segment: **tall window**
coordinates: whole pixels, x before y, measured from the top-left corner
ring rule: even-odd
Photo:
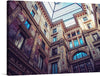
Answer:
[[[69,43],[70,48],[72,49],[73,47],[71,40]]]
[[[30,24],[28,21],[25,21],[24,25],[25,25],[27,29],[29,29],[31,25]]]
[[[53,48],[55,49],[52,49],[52,56],[57,55],[57,48]]]
[[[57,63],[57,62],[53,63],[52,64],[52,74],[56,74],[58,72]]]
[[[36,4],[34,6],[35,10],[38,10],[38,8]]]
[[[44,28],[44,33],[46,36],[46,30]]]
[[[87,56],[88,55],[84,52],[78,52],[80,53],[76,53],[73,57],[73,60],[76,60]]]
[[[83,45],[84,44],[82,38],[79,38],[80,44]]]
[[[53,38],[53,42],[57,41],[57,36],[56,36],[54,37]]]
[[[38,66],[41,70],[43,67],[43,57],[40,55]]]
[[[78,40],[74,40],[74,46],[77,47],[79,46]]]
[[[87,17],[83,17],[83,20],[86,21],[89,19]]]
[[[20,33],[19,33],[16,38],[15,43],[16,46],[20,49],[21,48],[23,44],[25,39],[24,40],[24,36]]]
[[[93,67],[90,61],[91,60],[85,60],[85,62],[79,63],[73,65],[73,72],[77,73],[78,72],[88,72],[86,71],[91,72],[93,71]]]
[[[73,34],[72,32],[72,36],[76,36],[76,35],[75,31]]]
[[[56,33],[57,31],[56,27],[54,30],[53,28],[53,33]]]
[[[91,72],[93,71],[92,65],[90,61],[89,61],[86,63],[87,69],[90,73]]]
[[[91,29],[92,27],[91,23],[87,24],[88,29]]]
[[[86,72],[85,65],[84,64],[80,64],[79,66],[80,68],[80,72]]]
[[[45,22],[45,26],[47,27],[47,22]]]
[[[78,66],[77,65],[73,65],[73,71],[76,72],[80,72],[78,70]]]
[[[32,9],[31,14],[33,18],[35,15],[34,11]]]
[[[94,40],[97,41],[99,39],[99,35],[96,33],[92,35]]]
[[[42,47],[44,51],[45,49],[45,44],[42,40]]]

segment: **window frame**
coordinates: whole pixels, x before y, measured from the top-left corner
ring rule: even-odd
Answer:
[[[57,40],[57,36],[54,36],[53,38],[53,42],[56,42]]]
[[[90,24],[92,23],[88,23],[87,25],[88,29],[91,29],[93,26]]]
[[[38,66],[42,71],[43,67],[43,61],[44,59],[40,54],[39,59]]]
[[[97,32],[93,34],[92,35],[92,36],[94,40],[95,41],[96,41],[100,38]],[[97,37],[96,39],[94,36],[95,34]]]
[[[25,39],[24,35],[20,32],[15,36],[17,37],[14,41],[15,46],[20,49],[22,49],[23,46],[25,42],[26,37]],[[19,48],[20,41],[21,40],[17,39],[19,34],[22,36],[23,40],[20,46]],[[16,44],[16,42],[17,42],[17,43]]]
[[[33,10],[30,12],[33,18],[34,18],[35,14],[35,12]]]
[[[89,19],[85,16],[84,18],[83,16],[83,20],[84,22],[88,20]]]
[[[35,4],[34,6],[35,10],[38,10],[38,6]]]
[[[58,64],[59,63],[56,62],[52,63],[52,67],[51,65],[52,70],[52,74],[57,74],[58,72]]]
[[[72,37],[76,36],[76,32],[73,32],[72,35]]]
[[[53,30],[53,34],[57,32],[57,28],[54,28]]]
[[[53,56],[57,55],[57,51],[58,51],[57,47],[55,48],[53,48],[52,51],[52,56]]]

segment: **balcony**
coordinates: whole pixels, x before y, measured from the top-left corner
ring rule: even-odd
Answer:
[[[44,48],[43,50],[42,44],[39,45],[38,43],[39,49],[39,51],[44,58],[48,55],[47,54],[45,50]]]
[[[51,56],[49,59],[49,63],[50,62],[60,59],[60,54],[56,54],[58,55]]]

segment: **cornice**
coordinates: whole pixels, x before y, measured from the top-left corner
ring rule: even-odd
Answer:
[[[49,22],[50,26],[52,26],[52,22],[48,13],[42,2],[38,2],[36,3],[40,6],[39,7],[47,21]]]

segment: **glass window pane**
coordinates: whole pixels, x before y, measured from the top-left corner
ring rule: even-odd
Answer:
[[[53,28],[53,33],[56,33],[57,31],[56,27],[54,30]]]
[[[86,17],[84,17],[83,20],[86,21],[89,19]]]
[[[83,52],[78,52],[80,53],[76,53],[73,57],[73,60],[79,59],[83,57],[86,57],[87,55],[87,54]]]
[[[57,37],[55,37],[57,36],[53,37],[53,42],[57,41]]]
[[[89,23],[88,25],[87,23],[88,29],[89,29],[93,28],[92,27],[91,23]]]
[[[24,37],[19,33],[17,36],[16,40],[15,41],[15,45],[20,49],[23,43],[24,39]]]
[[[69,42],[70,49],[71,48],[73,48],[72,42]]]
[[[30,27],[30,25],[28,21],[25,21],[24,25],[25,25],[28,30]]]
[[[73,34],[72,32],[72,36],[76,36],[76,35],[75,31]]]
[[[53,63],[52,64],[52,72],[53,74],[57,73],[58,69],[57,66],[57,62]]]
[[[57,63],[55,63],[55,73],[57,73],[57,68],[58,70],[57,66]]]
[[[54,64],[52,64],[52,72],[54,75]]]
[[[75,47],[79,46],[78,40],[74,40],[74,45]]]
[[[35,14],[33,10],[32,9],[31,14],[34,18]]]
[[[38,8],[36,4],[35,3],[34,7],[37,11],[38,9]]]
[[[77,34],[80,34],[80,31],[77,31]]]
[[[83,45],[84,44],[82,38],[78,39],[80,40],[80,44]]]

